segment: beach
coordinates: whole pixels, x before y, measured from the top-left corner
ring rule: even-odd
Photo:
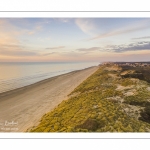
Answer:
[[[24,132],[28,129],[39,124],[41,117],[46,113],[54,109],[59,104],[64,100],[67,99],[67,95],[71,93],[73,90],[98,69],[98,67],[91,67],[81,70],[75,71],[65,74],[57,76],[47,79],[41,81],[27,86],[10,91],[6,92],[0,94],[0,132]]]
[[[149,99],[150,95],[150,81],[149,79],[150,63],[144,64],[146,63],[113,63],[108,62],[100,65],[98,70],[83,82],[69,94],[69,98],[64,101],[53,110],[43,116],[41,120],[39,125],[31,129],[30,132],[78,132],[76,133],[83,132],[95,132],[99,133],[110,132],[150,132],[150,103]],[[138,73],[134,71],[138,69]]]

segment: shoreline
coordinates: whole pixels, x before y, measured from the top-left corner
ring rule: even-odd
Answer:
[[[2,127],[2,122],[4,125],[4,121],[11,121],[18,122],[18,130],[14,131],[10,131],[8,130],[7,132],[24,132],[25,131],[32,126],[35,126],[40,120],[43,115],[48,112],[55,108],[57,105],[67,98],[68,93],[69,94],[80,84],[87,78],[95,72],[98,68],[98,66],[95,66],[87,68],[81,70],[77,70],[67,73],[55,76],[23,87],[1,93],[0,94],[0,121],[1,125],[0,127]],[[0,132],[5,132],[4,128],[0,128]]]
[[[25,90],[23,89],[28,88],[32,86],[34,87],[35,86],[38,84],[42,84],[47,81],[52,80],[57,77],[64,75],[70,74],[71,73],[80,71],[95,67],[98,67],[96,66],[92,66],[90,67],[78,70],[71,71],[67,73],[65,73],[58,75],[54,76],[44,79],[41,80],[34,83],[31,83],[31,84],[20,87],[6,91],[0,93],[0,98],[7,95],[20,91],[21,90]]]
[[[60,76],[65,75],[72,73],[74,73],[84,70],[95,67],[98,67],[96,66],[91,66],[93,67],[83,68],[85,69],[71,71],[67,73],[65,73],[58,75],[50,77],[46,79],[41,80],[34,83],[28,84],[30,85],[25,85],[25,86],[14,89],[7,91],[3,91],[5,92],[0,93],[0,98],[4,96],[6,96],[17,92],[23,90],[27,88],[32,88],[38,85],[38,84],[42,84],[46,82],[54,79]]]

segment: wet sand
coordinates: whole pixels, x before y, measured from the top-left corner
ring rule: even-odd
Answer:
[[[98,68],[99,67],[91,67],[86,69],[75,71],[65,74],[54,77],[38,82],[34,84],[17,89],[3,93],[0,94],[0,132],[24,132],[29,128],[38,124],[42,116],[53,109],[60,103],[64,100],[67,99],[67,95],[69,94],[80,84],[87,78],[95,72]]]

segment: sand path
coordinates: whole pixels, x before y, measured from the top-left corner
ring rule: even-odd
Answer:
[[[61,75],[44,80],[28,86],[11,91],[0,94],[0,132],[23,132],[27,130],[28,128],[38,124],[42,116],[53,109],[63,100],[67,99],[67,95],[76,87],[92,74],[99,68],[97,67],[93,67],[82,70],[76,71],[62,75]]]

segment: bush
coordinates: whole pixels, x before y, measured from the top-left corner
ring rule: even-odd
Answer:
[[[138,119],[141,120],[145,122],[150,123],[150,106],[148,106],[143,110],[145,111],[141,111],[140,115],[142,116]]]
[[[98,124],[97,120],[89,118],[83,123],[84,124],[78,125],[77,124],[76,128],[86,129],[90,131],[95,131],[98,127],[99,124]]]

